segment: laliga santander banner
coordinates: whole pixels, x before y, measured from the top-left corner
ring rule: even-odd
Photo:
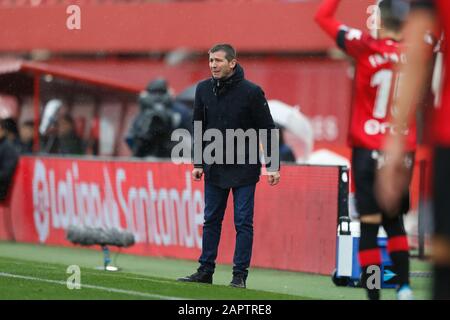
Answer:
[[[133,232],[136,240],[135,245],[122,251],[131,254],[170,257],[197,260],[201,251],[204,202],[203,182],[194,182],[191,178],[191,165],[176,165],[170,162],[91,160],[70,158],[22,157],[20,162],[13,187],[10,211],[13,233],[16,241],[54,245],[73,246],[64,238],[69,225],[83,225],[102,228],[116,228]],[[280,185],[271,188],[267,183],[266,177],[262,175],[256,191],[254,223],[254,241],[252,266],[327,274],[333,270],[335,265],[336,227],[338,204],[339,167],[291,166],[282,166]],[[232,198],[231,192],[224,221],[218,259],[219,263],[232,263],[235,241]],[[0,238],[6,238],[2,233],[0,227]]]
[[[177,166],[170,163],[118,162],[99,160],[86,160],[55,158],[28,158],[22,158],[16,178],[11,206],[15,236],[18,241],[63,245],[70,244],[65,238],[65,232],[70,225],[83,225],[102,228],[116,228],[131,231],[134,235],[137,244],[124,252],[155,255],[178,256],[184,258],[193,258],[201,247],[201,227],[203,220],[203,193],[200,184],[192,185],[190,171],[187,166]],[[14,216],[21,216],[20,220]]]

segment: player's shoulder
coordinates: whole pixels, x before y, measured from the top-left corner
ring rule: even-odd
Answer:
[[[360,29],[346,26],[347,25],[343,25],[340,27],[340,31],[345,33],[345,38],[347,41],[351,41],[358,40],[356,41],[366,40],[368,36],[368,34]]]
[[[382,53],[387,52],[398,51],[401,47],[401,42],[390,38],[381,38],[381,39],[373,37],[372,35],[366,33],[366,39],[365,39],[370,49],[377,52]]]
[[[382,54],[386,54],[398,52],[401,48],[401,42],[388,38],[379,39],[364,31],[361,37],[361,40],[367,48],[369,54],[376,53]]]
[[[347,45],[351,45],[356,46],[360,48],[372,49],[373,51],[377,51],[384,47],[384,42],[377,39],[367,32],[357,28],[353,28],[345,26],[341,26],[341,29],[343,40],[345,39],[345,43],[344,47]]]

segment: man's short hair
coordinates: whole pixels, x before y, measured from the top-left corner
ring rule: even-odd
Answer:
[[[13,134],[17,136],[18,134],[17,122],[12,118],[6,118],[2,120],[2,128],[8,132]]]
[[[408,15],[409,11],[410,5],[407,1],[403,0],[381,0],[378,5],[380,9],[381,20],[383,24],[386,29],[391,30],[397,32],[401,31]]]
[[[23,122],[22,122],[21,126],[24,127],[28,127],[33,128],[34,126],[34,120],[27,120]]]
[[[225,58],[229,61],[231,61],[237,57],[236,50],[229,44],[216,44],[207,52],[210,53],[214,53],[220,51],[224,51],[225,53]]]

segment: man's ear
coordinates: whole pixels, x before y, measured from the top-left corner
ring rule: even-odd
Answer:
[[[236,67],[237,61],[238,60],[234,59],[230,62],[230,67],[233,69]]]

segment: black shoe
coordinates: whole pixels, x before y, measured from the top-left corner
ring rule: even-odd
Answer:
[[[205,283],[212,284],[213,280],[213,275],[210,273],[199,271],[197,271],[197,272],[191,275],[177,279],[177,281],[186,282],[190,282]]]
[[[244,276],[239,274],[237,275],[233,275],[232,281],[231,281],[229,285],[232,287],[241,288],[246,288],[246,281]]]

